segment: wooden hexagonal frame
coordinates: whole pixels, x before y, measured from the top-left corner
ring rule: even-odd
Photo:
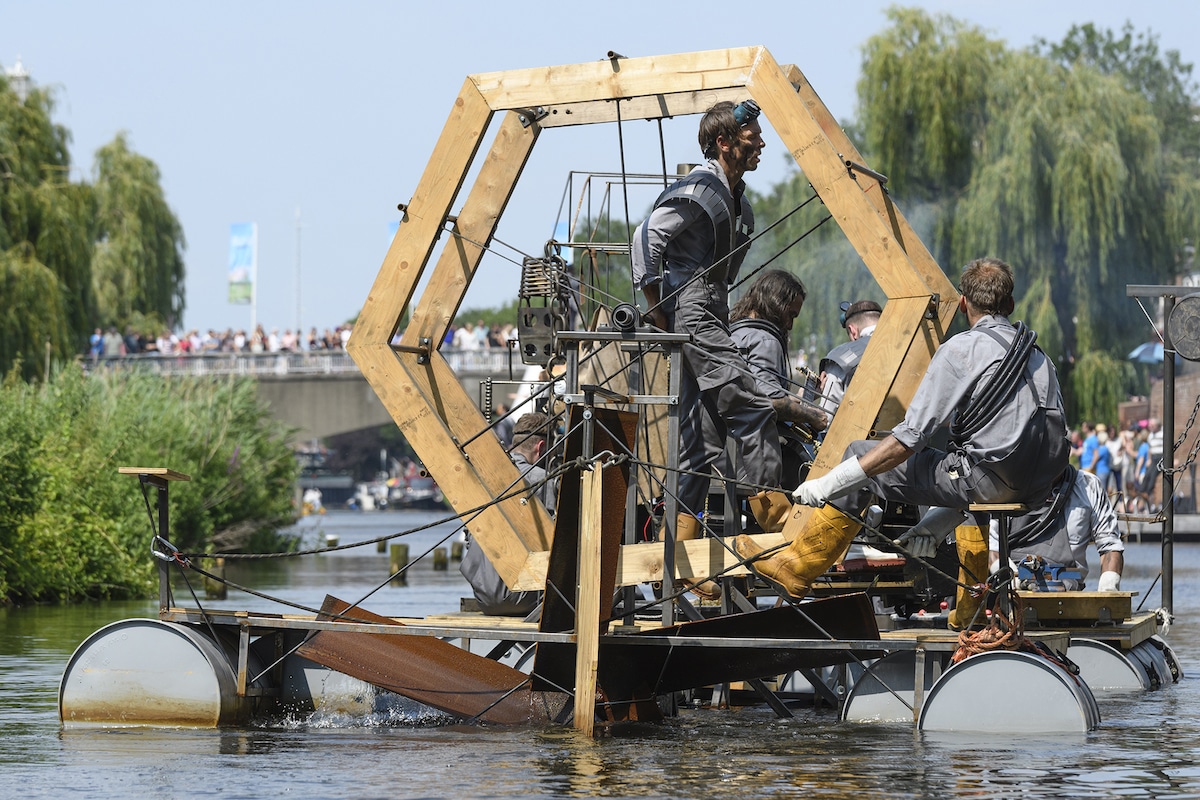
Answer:
[[[765,47],[751,47],[656,57],[605,60],[565,66],[481,74],[467,77],[364,306],[346,348],[457,511],[470,514],[470,529],[506,582],[516,590],[543,587],[553,524],[541,504],[516,497],[492,504],[521,480],[495,435],[478,435],[487,423],[438,350],[539,135],[547,128],[617,121],[618,107],[622,121],[701,113],[717,101],[753,98],[887,296],[886,309],[813,467],[818,475],[838,461],[847,443],[900,419],[957,305],[957,292],[871,172],[849,167],[864,161],[797,68],[779,66]],[[676,563],[680,576],[710,575],[728,566],[729,552],[709,540],[680,543]],[[661,545],[630,545],[623,547],[617,580],[624,584],[663,579]],[[389,344],[447,225],[453,226],[398,349]],[[457,218],[448,217],[496,112],[506,112]],[[799,506],[783,532],[789,539],[802,529],[808,512]],[[432,342],[427,357],[417,351]]]

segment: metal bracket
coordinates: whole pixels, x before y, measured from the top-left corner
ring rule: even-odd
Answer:
[[[940,319],[940,293],[933,293],[930,298],[924,316],[925,320],[936,320]]]

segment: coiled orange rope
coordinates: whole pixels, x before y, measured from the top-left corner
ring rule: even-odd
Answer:
[[[968,627],[959,633],[958,648],[953,655],[951,661],[956,664],[973,655],[994,650],[1018,650],[1027,649],[1026,640],[1024,633],[1024,611],[1019,595],[1010,591],[1009,599],[1015,623],[1002,612],[998,604],[993,610],[988,625],[977,631],[971,631]]]

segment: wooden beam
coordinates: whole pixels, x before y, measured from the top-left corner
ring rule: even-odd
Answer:
[[[354,358],[356,346],[389,343],[408,304],[429,258],[441,228],[486,132],[492,114],[486,103],[469,79],[464,84],[404,216],[361,312],[346,349]]]
[[[405,345],[417,346],[421,338],[428,338],[436,347],[440,347],[485,252],[480,246],[489,244],[540,132],[538,125],[524,126],[514,111],[504,117],[488,155],[451,231],[447,235],[447,240],[402,340]]]
[[[598,464],[592,470],[580,472],[580,530],[578,576],[575,619],[576,649],[574,727],[584,735],[592,736],[594,725],[601,612],[600,598],[602,549],[603,467]]]
[[[577,64],[477,74],[469,77],[492,110],[520,109],[563,103],[576,103],[617,98],[633,98],[668,93],[697,92],[745,86],[750,72],[765,49],[760,46],[637,58],[607,59]]]

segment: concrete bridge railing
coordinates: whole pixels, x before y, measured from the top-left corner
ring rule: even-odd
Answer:
[[[265,353],[142,354],[86,362],[89,371],[134,370],[156,374],[168,378],[190,377],[197,378],[248,377],[256,380],[258,396],[268,405],[275,418],[296,429],[295,441],[306,441],[375,426],[391,424],[393,420],[348,354],[336,351]],[[506,380],[510,377],[510,356],[507,349],[456,350],[445,348],[441,352],[471,397],[478,397],[480,384],[487,379]],[[514,352],[511,374],[519,381],[525,369]]]

